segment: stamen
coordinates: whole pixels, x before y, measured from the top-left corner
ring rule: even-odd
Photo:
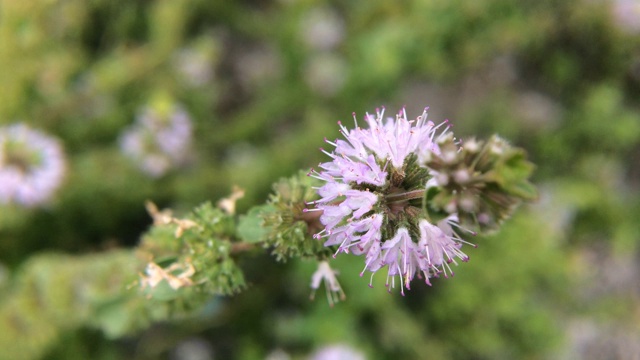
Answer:
[[[327,143],[335,147],[337,146],[336,143],[329,140],[328,140],[325,136],[324,141]]]

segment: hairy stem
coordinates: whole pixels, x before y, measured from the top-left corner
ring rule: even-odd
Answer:
[[[425,189],[416,190],[402,193],[389,194],[385,196],[385,201],[388,203],[400,202],[415,199],[419,199],[423,198],[426,191]]]

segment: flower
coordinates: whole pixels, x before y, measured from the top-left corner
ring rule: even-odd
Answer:
[[[615,24],[624,30],[630,33],[636,33],[640,32],[640,1],[636,0],[613,0],[613,15]]]
[[[344,21],[338,13],[333,9],[329,7],[317,7],[310,10],[301,20],[299,32],[302,36],[302,40],[310,49],[318,51],[329,51],[335,49],[343,40],[345,36],[345,26]]]
[[[434,157],[450,158],[449,149],[439,149],[438,140],[447,136],[448,126],[437,136],[438,130],[445,122],[437,126],[427,119],[427,108],[416,120],[408,120],[404,109],[393,118],[384,119],[384,109],[376,111],[376,116],[366,114],[365,121],[370,125],[367,129],[359,127],[354,115],[355,129],[349,130],[339,122],[340,131],[346,140],[325,141],[336,148],[331,152],[320,149],[333,160],[319,165],[320,171],[313,170],[308,174],[325,182],[317,191],[321,199],[311,202],[316,207],[307,211],[323,211],[319,219],[325,228],[313,236],[317,239],[325,239],[325,246],[338,246],[335,255],[342,252],[365,256],[365,266],[360,276],[366,271],[372,272],[370,287],[375,273],[382,268],[387,268],[387,288],[391,291],[398,277],[402,296],[415,276],[422,277],[429,286],[429,278],[442,274],[446,277],[453,275],[449,263],[457,264],[456,259],[467,262],[468,256],[460,250],[463,244],[468,244],[453,229],[461,229],[456,214],[450,214],[434,224],[430,219],[425,202],[427,189],[438,184],[438,173],[426,165]]]
[[[160,104],[163,106],[145,107],[140,113],[135,124],[128,128],[120,137],[120,147],[122,152],[139,164],[142,171],[153,177],[160,177],[173,168],[183,164],[189,159],[192,136],[192,127],[191,120],[187,112],[180,106],[173,104]]]
[[[311,296],[312,301],[314,299],[316,290],[319,288],[321,282],[324,282],[326,292],[330,307],[340,300],[344,300],[346,296],[339,283],[336,278],[337,272],[331,268],[327,261],[320,261],[318,264],[318,268],[312,276],[311,287],[313,290]]]
[[[317,350],[311,355],[310,360],[365,360],[366,356],[361,352],[348,345],[344,344],[332,344],[334,345],[325,346]]]
[[[173,62],[175,69],[185,84],[194,87],[203,87],[211,82],[214,77],[214,71],[219,55],[219,38],[214,34],[208,34],[208,36],[204,36],[197,39],[187,46],[178,50],[173,56]]]
[[[35,207],[47,203],[52,197],[61,184],[66,170],[66,163],[62,148],[59,141],[39,131],[30,128],[25,124],[19,123],[4,127],[0,127],[0,204],[8,204],[13,203],[28,207]]]
[[[167,282],[172,289],[176,290],[182,287],[192,286],[193,282],[191,278],[195,273],[195,267],[190,263],[183,264],[175,263],[165,269],[164,269],[154,262],[149,262],[145,270],[145,274],[140,274],[140,285],[142,289],[149,287],[153,289],[164,280]]]
[[[335,95],[344,87],[348,68],[345,59],[339,55],[331,52],[316,54],[308,60],[304,67],[303,78],[312,91],[324,97],[331,97]]]

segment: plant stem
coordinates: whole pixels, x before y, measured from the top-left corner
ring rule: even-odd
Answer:
[[[399,202],[406,201],[414,199],[418,199],[423,198],[426,191],[425,189],[418,189],[420,190],[416,190],[402,193],[398,193],[387,195],[385,197],[386,202],[389,203]]]

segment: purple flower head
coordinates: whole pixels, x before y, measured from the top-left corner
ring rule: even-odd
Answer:
[[[27,207],[35,207],[47,203],[52,197],[61,184],[66,170],[66,163],[62,148],[59,142],[55,139],[38,131],[30,129],[27,125],[20,123],[0,128],[0,204],[14,203]]]
[[[173,168],[182,165],[189,159],[190,155],[192,136],[192,127],[191,120],[188,114],[181,106],[171,105],[165,108],[147,107],[143,109],[137,118],[137,121],[122,134],[120,140],[120,148],[125,154],[139,164],[142,171],[153,177],[160,177]]]
[[[339,122],[341,135],[345,138],[326,142],[335,148],[332,152],[321,150],[333,160],[319,165],[319,171],[313,170],[309,175],[327,182],[317,189],[321,198],[311,203],[322,213],[319,219],[325,228],[314,236],[319,239],[324,239],[325,246],[338,246],[335,255],[342,252],[365,256],[365,266],[362,272],[369,271],[373,274],[383,268],[387,267],[387,286],[389,290],[394,287],[398,277],[402,295],[416,276],[422,278],[430,285],[429,278],[442,274],[446,277],[453,275],[449,264],[457,264],[456,259],[465,261],[469,258],[461,251],[461,246],[466,243],[453,229],[461,229],[454,214],[434,224],[430,219],[424,201],[428,187],[439,186],[439,173],[426,165],[433,156],[443,157],[437,141],[450,129],[447,125],[440,133],[439,129],[446,121],[439,125],[427,120],[427,109],[414,120],[408,120],[404,109],[393,118],[385,118],[384,109],[376,111],[376,116],[368,114],[364,117],[368,128],[359,127],[354,115],[355,129],[348,129]]]

